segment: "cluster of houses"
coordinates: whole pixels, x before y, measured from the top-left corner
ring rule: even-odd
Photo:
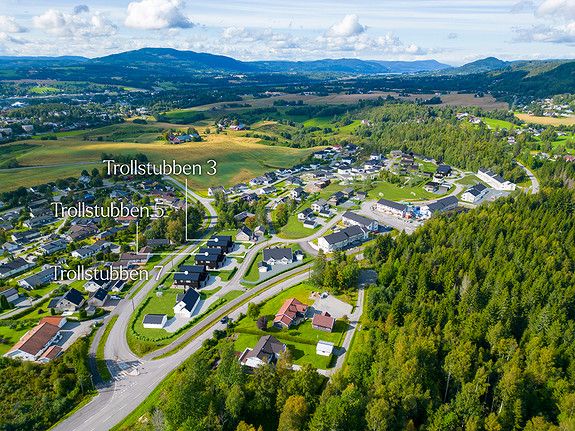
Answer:
[[[448,196],[433,202],[432,202],[416,207],[412,205],[391,201],[383,198],[378,201],[375,208],[380,212],[392,215],[401,218],[412,218],[429,219],[435,214],[448,212],[456,209],[459,203],[458,199],[454,196]]]
[[[253,369],[266,364],[275,363],[281,354],[287,349],[287,345],[281,342],[271,335],[267,335],[260,338],[253,348],[247,348],[242,352],[236,352],[239,358],[239,362]],[[306,320],[309,313],[312,309],[307,305],[295,298],[290,298],[285,301],[274,317],[273,326],[281,329],[285,328],[288,329],[297,326]],[[324,332],[333,332],[336,321],[328,312],[314,312],[312,319],[312,328]],[[328,356],[333,353],[334,343],[319,340],[317,344],[316,349],[316,353],[323,356]]]
[[[488,185],[497,190],[512,191],[516,189],[516,185],[513,183],[504,179],[504,178],[493,172],[485,168],[480,168],[477,173],[477,177],[488,184]]]

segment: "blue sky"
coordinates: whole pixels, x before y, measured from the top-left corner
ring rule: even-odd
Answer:
[[[96,1],[0,0],[0,55],[78,55],[94,57],[145,47],[167,47],[226,55],[242,60],[310,60],[324,58],[354,58],[384,60],[404,60],[435,59],[455,66],[492,55],[505,60],[560,58],[575,58],[575,0],[492,0],[468,2],[440,0],[406,0],[308,1],[275,2],[256,0],[206,2],[202,3],[183,0],[102,0]]]

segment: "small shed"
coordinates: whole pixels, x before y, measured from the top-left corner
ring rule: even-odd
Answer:
[[[320,340],[317,344],[316,349],[316,354],[324,356],[328,356],[333,353],[334,345],[334,343]]]

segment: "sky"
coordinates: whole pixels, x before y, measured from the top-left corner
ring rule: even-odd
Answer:
[[[239,60],[314,60],[326,58],[357,58],[367,60],[418,60],[433,59],[455,66],[490,56],[506,60],[575,58],[575,0],[491,0],[459,1],[435,0],[362,0],[351,1],[299,0],[274,1],[266,0],[223,0],[207,2],[184,0],[0,0],[0,56],[46,56],[77,55],[92,58],[147,47],[163,47],[231,56]]]

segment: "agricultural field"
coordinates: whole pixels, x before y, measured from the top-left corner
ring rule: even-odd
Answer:
[[[202,189],[217,185],[232,185],[281,167],[290,167],[300,162],[319,148],[298,149],[276,146],[268,146],[257,144],[258,139],[220,134],[212,134],[205,136],[204,142],[172,145],[156,140],[158,133],[142,133],[142,128],[139,124],[135,130],[124,127],[110,126],[88,132],[90,141],[75,135],[56,140],[26,140],[12,153],[0,154],[0,161],[16,158],[21,166],[45,166],[48,161],[58,164],[65,164],[94,162],[97,164],[59,166],[54,168],[45,168],[10,170],[0,170],[0,191],[11,190],[23,185],[27,187],[70,176],[78,176],[82,169],[100,168],[104,165],[99,162],[103,152],[110,154],[126,154],[145,153],[153,163],[163,160],[176,160],[180,163],[198,163],[204,168],[202,174],[188,178],[190,187]],[[208,168],[207,160],[217,160],[217,175],[211,177],[205,172]],[[117,142],[108,141],[114,137],[124,137]],[[91,140],[102,136],[102,141]]]
[[[504,128],[508,130],[514,129],[518,129],[520,127],[512,123],[506,121],[488,118],[482,118],[482,121],[490,127],[490,128],[495,129],[500,129]]]
[[[575,125],[575,117],[539,117],[526,114],[515,113],[514,115],[522,121],[526,123],[532,123],[544,125],[549,125],[558,126],[563,125],[570,126]]]

